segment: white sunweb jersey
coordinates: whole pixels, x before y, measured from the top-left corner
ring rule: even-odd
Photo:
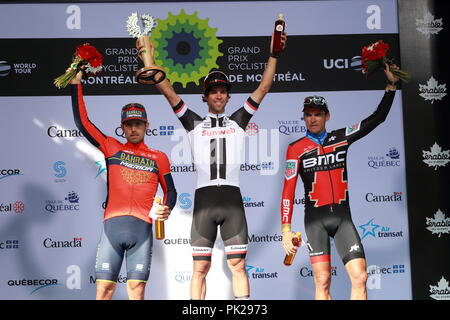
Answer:
[[[245,138],[245,130],[249,121],[260,105],[254,101],[249,97],[243,106],[236,111],[229,117],[223,113],[221,114],[215,114],[209,113],[203,118],[188,108],[186,104],[181,100],[173,109],[175,113],[188,133],[193,157],[197,172],[197,189],[208,186],[212,186],[229,185],[239,187],[239,174],[242,161]]]

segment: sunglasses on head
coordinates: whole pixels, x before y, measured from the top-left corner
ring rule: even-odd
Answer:
[[[326,100],[322,97],[318,96],[309,96],[304,99],[304,104],[307,105],[311,104],[320,105],[327,105],[327,104]]]

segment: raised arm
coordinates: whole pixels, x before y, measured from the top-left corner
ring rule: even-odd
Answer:
[[[165,96],[171,107],[175,107],[180,103],[181,99],[176,93],[173,87],[167,78],[162,81],[156,85],[157,89]],[[145,63],[142,55],[145,54],[147,49],[145,48],[143,39],[139,37],[136,41],[136,47],[138,50],[138,55],[141,60]],[[150,41],[150,48],[151,52],[150,54],[151,60],[150,58],[151,65],[155,65],[154,58],[154,48],[152,43]],[[145,65],[145,67],[149,67],[149,65]]]
[[[346,130],[347,140],[352,143],[361,138],[365,136],[375,129],[380,124],[385,121],[390,110],[395,96],[396,85],[399,80],[389,69],[389,66],[386,64],[384,71],[388,82],[385,88],[385,93],[382,98],[376,110],[368,117],[360,122],[360,123],[347,128]],[[398,69],[398,67],[394,65],[393,67]]]
[[[73,110],[74,120],[77,127],[83,134],[88,140],[91,144],[100,149],[104,152],[101,148],[104,146],[107,139],[107,136],[102,133],[89,119],[83,97],[82,87],[81,83],[82,73],[80,70],[77,75],[71,82],[70,86],[71,92],[72,108]]]
[[[251,97],[256,103],[260,104],[265,96],[269,91],[272,85],[274,76],[275,76],[277,63],[279,58],[274,57],[271,52],[260,83],[256,90],[252,93]],[[286,33],[284,32],[281,38],[282,44],[283,51],[286,45],[287,37]],[[273,33],[272,35],[270,47],[272,49],[273,37]]]

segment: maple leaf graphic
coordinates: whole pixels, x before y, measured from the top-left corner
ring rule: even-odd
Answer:
[[[450,227],[448,227],[448,223],[450,222],[450,218],[446,218],[445,214],[439,209],[437,209],[439,210],[435,213],[434,218],[427,218],[426,216],[426,223],[428,226],[426,229],[432,232],[432,234],[438,234],[438,238],[439,236],[440,238],[443,233],[447,234],[450,233]]]
[[[423,85],[419,84],[419,91],[422,93],[418,94],[426,100],[431,100],[432,105],[433,104],[435,100],[442,100],[442,98],[446,96],[446,84],[439,85],[438,81],[432,76],[429,80],[428,80],[426,85]]]
[[[428,12],[424,15],[424,19],[416,19],[416,29],[427,36],[425,37],[430,38],[431,34],[435,35],[439,33],[442,29],[443,23],[442,19],[435,19],[434,15],[433,15],[429,12]]]
[[[430,292],[433,293],[431,296],[433,299],[448,299],[449,294],[446,292],[450,292],[449,289],[449,283],[443,276],[438,283],[438,284],[439,285],[435,286],[430,285]]]
[[[435,144],[431,147],[430,151],[423,151],[423,157],[426,158],[422,161],[424,162],[430,167],[435,167],[435,171],[440,166],[446,167],[445,166],[449,161],[450,163],[450,150],[442,151],[442,149],[435,141]]]

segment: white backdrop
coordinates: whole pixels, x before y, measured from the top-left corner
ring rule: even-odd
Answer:
[[[95,298],[94,269],[96,248],[101,234],[106,187],[103,155],[76,131],[69,96],[1,96],[0,101],[0,144],[1,148],[0,177],[0,299],[91,299]],[[329,130],[351,125],[370,115],[376,109],[384,90],[305,92],[299,86],[299,92],[269,93],[251,122],[258,128],[258,133],[248,132],[245,161],[241,171],[241,183],[249,229],[249,252],[247,258],[247,269],[253,299],[314,299],[314,287],[312,273],[306,248],[302,247],[291,268],[283,266],[279,209],[283,182],[285,150],[288,144],[304,135],[300,104],[306,95],[316,94],[325,96],[329,103],[332,118],[327,125]],[[136,9],[162,17],[182,9],[189,13],[197,11],[201,18],[209,17],[209,25],[219,29],[216,36],[267,35],[267,21],[272,21],[280,9],[285,12],[289,35],[385,33],[397,33],[396,1],[337,1],[265,2],[261,5],[248,2],[217,3],[93,4],[77,5],[83,15],[81,29],[56,28],[55,24],[65,26],[70,5],[0,5],[0,38],[39,38],[126,37],[123,26],[127,16]],[[350,201],[354,222],[364,244],[370,276],[368,286],[370,299],[411,299],[401,95],[399,91],[387,120],[369,135],[352,146],[348,154]],[[166,241],[154,241],[151,273],[146,292],[146,299],[189,299],[189,284],[192,268],[189,239],[195,181],[186,134],[164,98],[159,95],[85,96],[91,121],[106,134],[126,141],[117,135],[121,106],[133,101],[146,105],[153,133],[145,139],[150,147],[164,151],[171,160],[173,176],[178,193],[177,205],[166,225]],[[230,275],[226,267],[222,243],[219,238],[213,252],[213,266],[207,279],[207,299],[232,299]],[[337,299],[349,298],[350,283],[340,259],[333,246],[332,257],[333,275],[332,296]],[[303,189],[300,181],[297,188],[292,230],[304,233],[303,216]],[[375,4],[382,10],[384,23],[378,30],[368,29],[366,23],[370,6]],[[198,94],[183,94],[182,98],[200,115],[207,111]],[[234,93],[227,107],[228,115],[240,107],[249,94]],[[126,299],[125,281],[126,271],[123,267],[114,299]],[[256,10],[261,19],[252,19],[251,29],[244,14],[250,10]],[[38,9],[40,19],[27,19]],[[13,23],[17,28],[6,30],[5,23]],[[106,11],[110,19],[97,22]],[[319,17],[328,23],[310,23]],[[13,22],[20,15],[25,23]],[[228,23],[232,14],[236,23]],[[47,22],[36,26],[36,20]]]

